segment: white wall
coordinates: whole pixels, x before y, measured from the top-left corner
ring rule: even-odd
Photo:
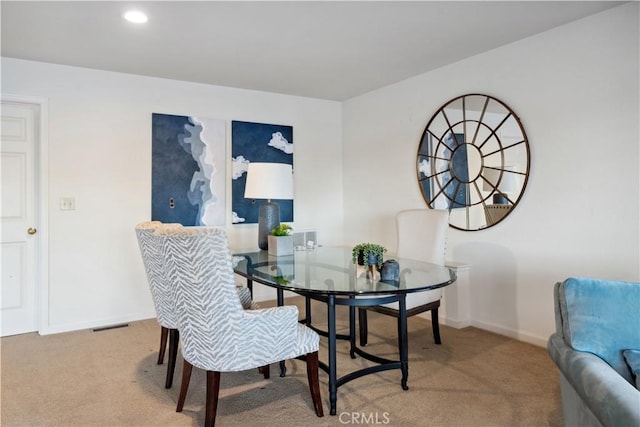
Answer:
[[[449,99],[467,93],[481,93],[497,97],[511,107],[521,118],[531,145],[532,169],[526,193],[512,214],[497,226],[483,231],[465,232],[450,228],[447,258],[470,263],[471,324],[543,346],[554,329],[552,284],[569,276],[588,276],[638,281],[640,276],[639,155],[639,62],[638,3],[634,2],[459,62],[350,100],[343,104],[345,227],[347,244],[372,240],[395,248],[394,214],[401,209],[425,207],[416,179],[416,156],[421,133],[433,113]]]
[[[294,227],[299,230],[317,228],[320,244],[342,243],[341,103],[335,102],[161,79],[34,62],[2,58],[2,93],[48,99],[48,186],[49,234],[48,317],[41,320],[41,333],[71,330],[155,316],[134,232],[134,224],[151,218],[151,116],[153,112],[227,119],[227,152],[230,157],[231,120],[290,125],[294,128],[295,200]],[[257,246],[257,225],[232,225],[230,212],[231,184],[229,179],[227,192],[228,220],[227,229],[232,248],[248,248]],[[59,211],[60,197],[76,197],[76,211]],[[257,299],[276,298],[267,288]]]
[[[151,116],[153,112],[293,125],[294,129],[296,180],[295,229],[317,228],[322,244],[351,244],[367,240],[395,247],[394,214],[401,209],[426,207],[416,181],[416,156],[420,135],[431,115],[448,100],[462,94],[479,92],[497,97],[513,108],[522,120],[530,140],[533,166],[527,190],[516,211],[495,227],[479,232],[450,231],[447,258],[470,262],[471,324],[542,345],[553,329],[552,283],[574,275],[639,280],[639,164],[638,3],[632,3],[341,103],[2,58],[2,93],[47,98],[49,108],[48,187],[49,233],[48,318],[42,319],[43,333],[77,329],[154,316],[133,228],[136,223],[149,218],[151,207]],[[239,248],[256,245],[256,225],[234,225],[227,225],[232,246]],[[69,196],[76,197],[76,211],[59,211],[59,198]],[[274,297],[266,289],[257,299]],[[227,137],[230,154],[230,125]]]

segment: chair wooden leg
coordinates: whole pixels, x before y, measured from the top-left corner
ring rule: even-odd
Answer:
[[[440,345],[441,344],[441,340],[439,330],[438,309],[439,308],[436,308],[431,310],[432,329],[435,343],[436,344]]]
[[[166,377],[165,388],[171,388],[174,374],[178,348],[179,342],[179,331],[176,329],[169,329],[169,350],[167,372]]]
[[[220,380],[220,372],[216,371],[207,371],[207,378],[206,380],[207,384],[206,399],[205,422],[205,427],[214,427],[216,417]]]
[[[189,385],[192,368],[193,367],[190,363],[185,360],[183,365],[182,382],[178,401],[177,406],[176,412],[182,412],[184,403]]]
[[[264,366],[258,368],[258,369],[260,373],[262,373],[265,379],[269,379],[270,377],[270,365],[266,365]]]
[[[368,330],[367,311],[366,309],[358,308],[359,326],[360,346],[366,346],[368,342]]]
[[[167,343],[167,339],[169,331],[167,327],[161,327],[160,345],[158,359],[157,364],[159,365],[163,364],[164,360],[165,351]]]
[[[309,386],[316,414],[319,418],[324,416],[323,409],[319,386],[318,363],[318,351],[312,353],[306,354],[307,373]]]

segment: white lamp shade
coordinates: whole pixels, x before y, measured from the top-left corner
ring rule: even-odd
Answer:
[[[264,163],[252,162],[248,165],[244,197],[252,199],[276,199],[291,200],[294,198],[293,177],[292,165],[280,163]]]

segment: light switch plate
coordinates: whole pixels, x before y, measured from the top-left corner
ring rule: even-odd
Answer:
[[[60,210],[75,210],[75,198],[71,197],[64,197],[60,198]]]

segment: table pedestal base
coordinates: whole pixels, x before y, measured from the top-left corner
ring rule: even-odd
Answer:
[[[328,328],[326,332],[312,326],[310,318],[310,304],[306,306],[307,310],[306,317],[301,322],[305,324],[321,335],[328,337],[328,364],[319,361],[319,367],[329,374],[329,388],[330,414],[336,416],[337,388],[351,381],[369,374],[394,369],[400,369],[402,374],[401,381],[402,390],[408,390],[408,357],[407,334],[406,300],[404,294],[390,296],[385,296],[378,298],[356,298],[352,296],[348,298],[336,298],[334,294],[323,297],[305,295],[306,299],[313,298],[327,303],[328,317]],[[356,345],[355,321],[356,313],[356,307],[384,304],[399,301],[398,333],[399,331],[398,342],[400,360],[392,360],[376,356],[363,350]],[[350,358],[355,358],[356,354],[379,365],[357,370],[338,378],[337,373],[336,348],[336,339],[346,339],[350,341]],[[336,316],[335,309],[336,305],[349,305],[349,335],[336,334]]]

